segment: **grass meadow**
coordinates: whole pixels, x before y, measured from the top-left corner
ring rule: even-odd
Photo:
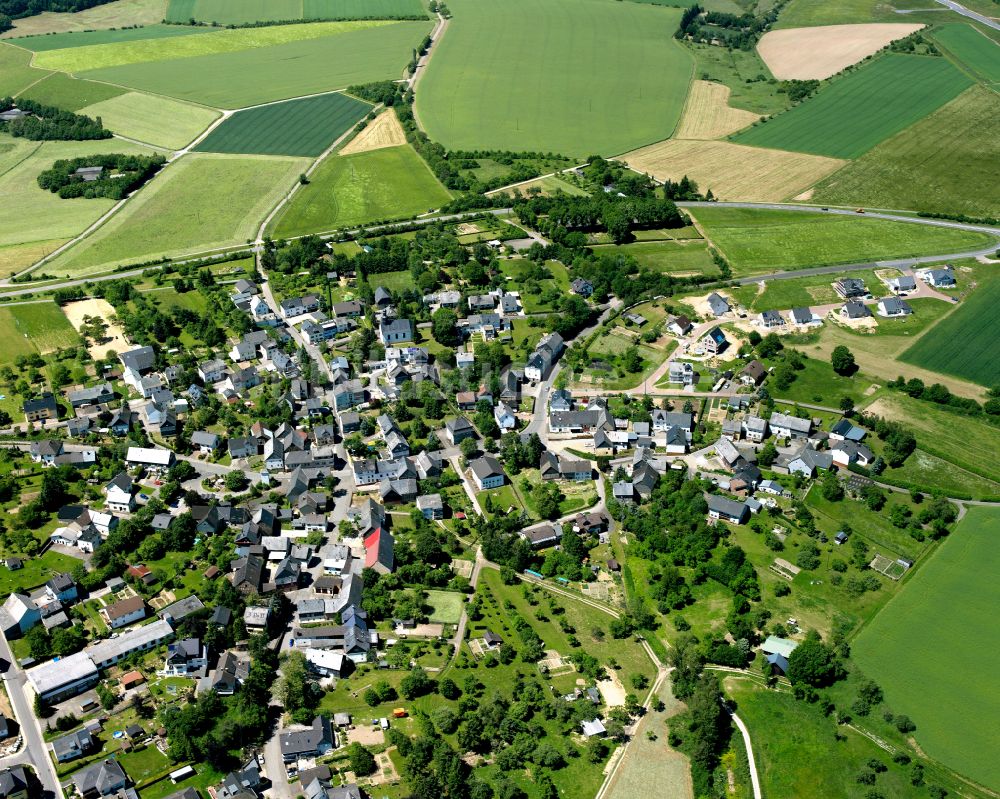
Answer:
[[[1000,45],[969,24],[955,23],[945,25],[934,30],[933,37],[940,45],[978,77],[989,83],[1000,83]]]
[[[451,199],[449,194],[409,145],[346,156],[331,155],[313,172],[309,184],[301,188],[276,220],[272,234],[279,238],[327,231],[341,227],[390,219],[405,218],[441,205]]]
[[[907,712],[918,728],[913,736],[928,755],[993,789],[1000,789],[1000,760],[990,754],[1000,746],[1000,730],[994,722],[1000,713],[1000,693],[989,688],[996,680],[990,659],[982,655],[1000,635],[995,610],[1000,594],[994,575],[1000,567],[1000,549],[996,545],[996,532],[1000,523],[1000,512],[993,508],[973,507],[932,557],[852,643],[852,655],[862,669],[882,686],[891,705]]]
[[[87,77],[216,107],[234,109],[256,104],[345,88],[350,85],[400,77],[413,49],[430,29],[429,22],[380,22],[321,23],[299,26],[280,26],[253,30],[282,30],[287,27],[321,30],[323,26],[340,26],[341,33],[242,50],[88,70]]]
[[[871,22],[875,21],[876,10],[881,4],[880,0],[839,0],[835,3],[819,3],[814,0],[791,0],[783,10],[778,21],[774,25],[774,29]]]
[[[338,138],[364,117],[371,108],[370,104],[340,93],[334,93],[263,106],[238,112],[227,119],[198,144],[196,150],[206,152],[241,153],[304,156],[319,156]]]
[[[17,37],[120,28],[124,26],[139,25],[145,26],[161,23],[164,13],[164,0],[116,0],[77,12],[46,12],[16,20],[14,29],[7,32],[3,37]]]
[[[215,23],[222,25],[237,25],[260,21],[314,20],[331,19],[389,19],[427,15],[420,0],[170,0],[166,15],[167,20],[173,22],[186,22],[192,18],[202,22]]]
[[[139,27],[100,30],[70,31],[40,36],[23,37],[13,40],[14,44],[37,53],[76,47],[125,43],[155,39],[180,37],[203,33],[211,32],[212,28],[186,27],[174,25],[153,24]]]
[[[628,255],[634,257],[640,265],[656,272],[675,274],[718,274],[718,269],[708,252],[706,244],[698,239],[686,242],[668,241],[643,241],[620,245],[600,245],[593,248],[597,255]]]
[[[817,275],[800,278],[768,281],[762,292],[757,283],[729,290],[734,298],[750,310],[759,312],[770,309],[789,309],[800,306],[812,306],[838,302],[838,296],[832,285],[837,276],[833,275]],[[865,281],[867,286],[874,288],[880,285],[874,271],[851,272],[851,277],[856,277]]]
[[[219,113],[212,109],[164,97],[157,97],[139,92],[129,92],[86,107],[81,112],[92,117],[100,116],[105,126],[117,134],[162,147],[180,149],[191,142],[219,117]]]
[[[741,209],[722,207],[700,207],[689,211],[703,227],[706,236],[728,259],[736,276],[774,270],[881,260],[951,252],[989,245],[991,238],[981,233],[886,220],[774,210]]]
[[[450,624],[457,624],[460,619],[465,602],[465,595],[454,591],[427,590],[427,602],[433,609],[429,617],[431,622]]]
[[[211,31],[207,33],[116,43],[88,45],[40,52],[35,57],[34,63],[36,67],[72,72],[78,72],[144,63],[238,52],[334,35],[386,24],[372,21],[356,22],[332,22]]]
[[[270,209],[291,186],[307,163],[302,159],[250,156],[191,154],[169,166],[129,201],[125,208],[89,237],[54,260],[46,270],[53,274],[86,275],[123,264],[194,253],[212,248],[240,245],[255,236],[258,226]]]
[[[76,112],[92,104],[99,103],[124,94],[125,90],[112,85],[73,78],[63,73],[53,72],[27,89],[20,95],[29,99],[66,110]]]
[[[29,86],[50,74],[48,71],[36,69],[30,66],[31,53],[0,41],[0,96],[12,96],[19,93]]]
[[[899,357],[904,361],[934,371],[952,375],[988,387],[1000,383],[1000,342],[997,337],[995,310],[1000,299],[1000,280],[992,279],[987,281],[965,298],[955,311],[937,325],[932,332],[920,338]]]
[[[53,303],[13,305],[0,308],[0,330],[4,343],[3,349],[12,349],[11,362],[17,355],[37,352],[43,354],[65,347],[76,345],[80,340],[78,335],[60,308]],[[4,356],[3,361],[7,362],[8,358]]]
[[[903,130],[951,100],[971,85],[972,81],[944,58],[890,54],[879,58],[826,84],[817,94],[765,123],[741,132],[733,140],[741,144],[804,152],[840,158],[856,158],[891,136]]]
[[[1000,137],[994,135],[993,125],[1000,114],[1000,100],[996,93],[980,86],[973,86],[932,114],[877,146],[820,183],[813,194],[813,202],[906,209],[945,213],[959,213],[979,217],[1000,215],[1000,194],[995,189],[1000,183]]]
[[[430,137],[449,148],[554,151],[570,156],[613,155],[671,136],[680,118],[692,72],[692,58],[672,36],[677,26],[680,10],[607,0],[510,0],[504,3],[486,3],[475,0],[456,0],[448,5],[455,14],[424,75],[416,101],[417,114]]]

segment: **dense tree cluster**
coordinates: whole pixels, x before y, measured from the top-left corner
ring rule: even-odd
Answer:
[[[63,110],[24,98],[15,99],[8,96],[0,101],[0,109],[6,110],[16,107],[28,113],[27,115],[7,122],[0,122],[0,131],[15,137],[39,141],[58,140],[91,140],[112,138],[112,133],[104,128],[100,118],[95,119]]]
[[[780,0],[767,11],[759,14],[748,13],[738,14],[715,11],[706,12],[698,5],[691,6],[684,11],[675,37],[679,39],[690,39],[697,42],[718,43],[730,49],[752,50],[756,43],[777,19],[780,10],[787,0]]]
[[[631,240],[631,231],[638,229],[682,227],[686,222],[673,201],[650,195],[621,196],[616,192],[599,192],[589,196],[572,196],[563,194],[533,197],[515,205],[519,217],[531,227],[539,229],[558,243],[567,241],[567,234],[574,232],[606,231],[616,244]]]
[[[163,155],[146,156],[119,154],[106,154],[59,160],[54,163],[53,167],[40,173],[37,179],[39,187],[58,194],[62,198],[107,198],[119,201],[149,180],[167,162]],[[102,167],[104,171],[96,180],[86,181],[76,171],[87,167]]]

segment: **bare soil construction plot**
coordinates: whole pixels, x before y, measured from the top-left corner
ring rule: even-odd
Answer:
[[[340,151],[342,156],[397,146],[406,144],[405,134],[394,112],[390,109],[381,113],[350,142]]]
[[[758,44],[758,52],[776,78],[783,80],[825,79],[877,52],[891,42],[905,37],[922,28],[922,24],[890,23],[876,23],[798,28],[770,31],[763,36]]]
[[[649,174],[660,180],[679,180],[685,175],[696,181],[703,192],[710,189],[718,199],[764,202],[780,201],[795,196],[843,166],[847,162],[840,159],[741,145],[720,141],[667,140],[634,151],[621,157],[630,167]]]
[[[79,332],[84,323],[84,317],[101,317],[108,326],[105,340],[98,344],[92,344],[88,347],[88,351],[94,360],[102,358],[109,352],[121,353],[130,347],[125,339],[123,329],[110,321],[115,314],[115,310],[105,299],[90,299],[82,301],[72,302],[62,307],[66,316],[75,329]]]
[[[734,108],[729,105],[730,88],[722,84],[701,80],[694,80],[691,86],[680,123],[675,138],[682,139],[709,140],[722,138],[751,124],[759,119],[759,115],[742,109]]]

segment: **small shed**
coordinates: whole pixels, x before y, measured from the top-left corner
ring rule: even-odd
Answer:
[[[130,671],[123,675],[120,681],[121,686],[124,691],[137,686],[145,682],[144,676],[138,671]]]

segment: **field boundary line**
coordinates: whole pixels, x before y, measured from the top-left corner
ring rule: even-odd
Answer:
[[[26,91],[51,77],[56,72],[49,72],[49,73],[36,80],[12,96],[16,99],[21,96]]]

